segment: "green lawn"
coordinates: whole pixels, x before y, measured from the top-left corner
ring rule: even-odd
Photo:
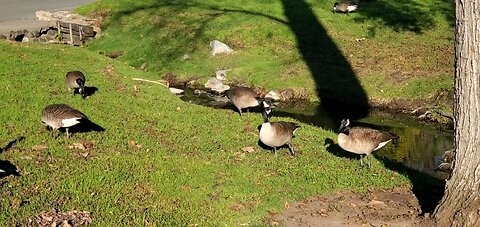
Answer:
[[[142,225],[147,222],[158,225],[221,225],[262,224],[269,211],[280,211],[285,203],[307,197],[346,188],[360,191],[372,187],[389,187],[408,184],[407,177],[387,169],[379,162],[374,162],[373,169],[361,168],[358,161],[339,157],[326,151],[324,144],[325,138],[335,138],[334,132],[303,124],[294,140],[298,155],[292,159],[286,149],[282,149],[277,157],[257,145],[256,126],[261,123],[261,116],[255,113],[241,121],[238,114],[230,110],[218,110],[186,103],[168,92],[162,85],[134,83],[131,77],[155,78],[155,74],[134,69],[122,63],[81,48],[56,45],[14,44],[0,41],[0,77],[2,114],[0,124],[0,143],[3,148],[10,142],[21,137],[25,138],[0,155],[0,160],[7,160],[17,167],[22,176],[2,178],[0,182],[0,225],[5,226],[25,223],[29,217],[54,208],[60,211],[83,210],[93,212],[94,225]],[[104,132],[75,133],[70,139],[62,135],[55,139],[40,122],[40,113],[45,106],[53,103],[65,103],[77,108],[87,115],[92,121],[105,128]],[[99,91],[85,100],[71,94],[64,85],[63,78],[66,72],[74,69],[83,71],[87,77],[87,86],[95,86]],[[69,149],[75,143],[93,143],[93,147],[87,150]],[[255,153],[244,153],[241,148],[253,145]],[[49,149],[39,151],[32,148],[37,145],[44,145]]]
[[[452,7],[448,1],[385,0],[365,1],[358,13],[343,15],[330,13],[333,1],[226,1],[103,0],[77,10],[86,15],[105,15],[102,37],[88,44],[86,48],[52,45],[24,44],[0,42],[0,101],[2,112],[0,119],[0,147],[4,148],[14,139],[25,138],[0,155],[0,160],[7,160],[17,167],[21,175],[0,178],[0,226],[23,225],[30,217],[54,208],[60,211],[81,210],[92,212],[94,226],[187,225],[217,226],[264,225],[270,211],[280,212],[286,203],[342,189],[363,191],[371,187],[388,188],[398,185],[410,185],[409,177],[403,170],[396,172],[384,166],[384,162],[375,161],[371,170],[360,167],[358,160],[340,157],[324,146],[326,138],[336,139],[334,132],[302,123],[293,141],[298,155],[293,159],[285,148],[280,150],[278,157],[258,146],[257,127],[262,120],[259,114],[241,120],[236,112],[197,106],[183,102],[160,85],[135,82],[130,78],[160,79],[168,72],[183,78],[196,78],[201,85],[219,69],[229,69],[228,82],[239,81],[265,90],[290,88],[303,91],[311,101],[326,100],[354,101],[400,98],[407,100],[427,99],[441,89],[452,90],[453,60],[453,46]],[[85,113],[92,121],[106,129],[102,132],[75,133],[70,139],[62,135],[54,139],[41,123],[40,114],[44,107],[54,103],[66,103]],[[99,90],[85,100],[68,92],[62,78],[71,70],[82,70],[87,77],[87,86],[95,86]],[[214,39],[224,41],[235,50],[234,54],[211,57],[208,42]],[[123,51],[123,55],[114,60],[98,53]],[[70,149],[74,143],[94,144],[89,150]],[[246,153],[241,150],[252,145],[256,152]],[[180,59],[186,52],[192,57],[187,62]],[[32,149],[37,145],[48,146],[45,150]],[[136,69],[147,63],[146,72]],[[273,118],[277,120],[296,121],[288,118]]]
[[[336,14],[331,13],[333,1],[301,1],[285,0],[256,1],[206,0],[184,1],[146,0],[141,1],[127,0],[104,0],[82,8],[78,12],[93,16],[106,15],[103,25],[104,33],[103,37],[88,45],[88,49],[98,52],[108,52],[121,51],[125,53],[118,59],[136,68],[146,63],[148,71],[155,72],[157,79],[170,72],[181,78],[197,78],[203,83],[218,69],[229,69],[228,76],[229,82],[241,81],[251,86],[266,90],[291,88],[302,91],[301,98],[306,96],[312,101],[327,99],[360,102],[398,98],[408,100],[432,98],[439,89],[451,90],[453,86],[453,5],[449,1],[433,0],[424,1],[416,0],[389,1],[385,0],[361,1],[359,11],[350,15]],[[210,57],[209,41],[219,39],[231,46],[235,52],[230,56]],[[192,58],[183,62],[181,58],[187,52]]]

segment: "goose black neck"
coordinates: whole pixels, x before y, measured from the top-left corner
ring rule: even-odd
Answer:
[[[350,126],[345,126],[341,131],[341,133],[343,133],[347,135],[349,135],[350,130]]]
[[[269,121],[268,116],[266,110],[267,109],[263,109],[262,111],[262,115],[264,122],[264,123],[268,123]]]

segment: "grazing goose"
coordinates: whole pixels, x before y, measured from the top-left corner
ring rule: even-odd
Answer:
[[[338,145],[343,149],[352,153],[360,154],[360,160],[363,167],[363,154],[367,155],[368,161],[368,165],[371,169],[371,159],[370,154],[374,151],[384,146],[393,139],[399,138],[396,135],[386,132],[364,127],[349,127],[350,123],[349,119],[344,119],[341,121],[340,132],[338,138]]]
[[[69,127],[76,125],[82,122],[82,120],[88,120],[87,116],[81,112],[65,104],[51,104],[44,108],[42,112],[41,118],[43,123],[54,130],[61,128],[66,128],[67,139],[69,136],[69,130],[68,132]]]
[[[358,5],[348,1],[346,2],[335,2],[333,8],[333,12],[347,13],[347,14],[356,10],[357,10],[358,6]]]
[[[226,95],[239,111],[240,116],[242,116],[242,109],[247,109],[247,113],[249,116],[249,108],[259,106],[260,102],[258,99],[258,96],[254,90],[250,88],[246,87],[236,87],[230,89],[226,91]]]
[[[84,98],[86,97],[85,90],[85,84],[86,80],[84,75],[82,72],[78,71],[71,71],[67,73],[65,78],[65,82],[69,89],[74,91],[74,96],[76,93],[77,88],[79,93],[80,94],[81,94],[83,99]]]
[[[293,144],[291,144],[291,141],[297,128],[301,127],[293,122],[277,121],[279,122],[269,122],[268,115],[271,111],[270,105],[264,100],[262,103],[262,114],[264,121],[260,128],[259,134],[259,138],[262,143],[274,149],[275,156],[277,156],[276,148],[287,144],[293,157],[295,154]]]

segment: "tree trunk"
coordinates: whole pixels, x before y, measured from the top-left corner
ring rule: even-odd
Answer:
[[[456,0],[455,56],[455,102],[454,106],[455,124],[455,135],[456,155],[453,172],[451,177],[446,184],[445,194],[434,212],[434,218],[439,226],[480,226],[480,0]]]

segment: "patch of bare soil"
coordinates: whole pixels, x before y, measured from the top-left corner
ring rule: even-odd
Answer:
[[[281,213],[271,215],[269,225],[288,226],[327,226],[331,227],[338,226],[380,226],[384,227],[411,226],[434,226],[434,224],[430,219],[420,216],[421,212],[419,202],[410,189],[403,188],[396,188],[388,190],[370,190],[364,193],[354,193],[350,191],[340,191],[333,194],[311,198],[288,205],[285,211]]]

